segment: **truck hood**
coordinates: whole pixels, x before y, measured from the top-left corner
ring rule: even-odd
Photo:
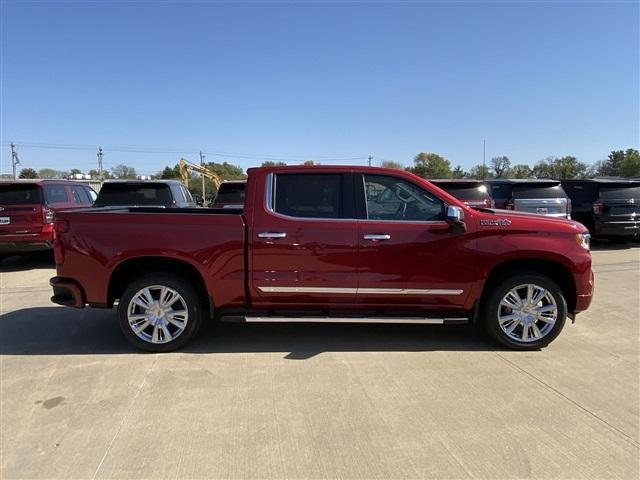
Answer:
[[[493,227],[504,229],[515,229],[519,230],[523,229],[532,230],[554,232],[579,233],[588,231],[586,227],[577,221],[525,212],[501,209],[492,209],[484,208],[473,211],[477,216],[480,228]]]

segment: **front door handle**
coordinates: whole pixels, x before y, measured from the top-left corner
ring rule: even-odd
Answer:
[[[363,236],[363,239],[368,240],[377,241],[390,240],[391,236],[388,234],[368,234]]]
[[[260,238],[273,239],[284,238],[286,237],[286,233],[282,232],[262,232],[258,234],[259,239]]]

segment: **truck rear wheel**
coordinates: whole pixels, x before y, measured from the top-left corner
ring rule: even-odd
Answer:
[[[151,273],[138,278],[128,286],[120,298],[118,308],[118,318],[121,329],[128,341],[138,348],[153,352],[168,352],[182,347],[194,337],[202,321],[203,310],[201,300],[195,289],[186,279],[163,273]]]
[[[501,280],[493,287],[484,302],[484,326],[489,335],[501,344],[512,349],[523,350],[535,350],[546,346],[558,336],[566,322],[567,308],[566,301],[562,291],[557,284],[547,277],[536,273],[524,273],[510,276]]]

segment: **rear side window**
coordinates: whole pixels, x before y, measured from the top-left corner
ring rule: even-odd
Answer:
[[[186,202],[191,203],[195,202],[194,201],[193,197],[191,194],[191,193],[186,187],[182,186],[181,187],[182,191],[185,198]]]
[[[529,198],[533,199],[552,198],[565,198],[566,194],[561,186],[545,186],[541,187],[527,186],[514,186],[513,191],[513,198]]]
[[[68,201],[65,185],[60,184],[46,185],[42,188],[44,188],[45,199],[48,204],[67,203]]]
[[[32,205],[42,204],[41,189],[38,185],[31,185],[25,184],[21,185],[17,184],[6,184],[4,185],[0,183],[0,205],[17,205],[21,204]]]
[[[622,188],[600,188],[600,197],[604,199],[635,199],[640,201],[640,186],[636,187]]]
[[[114,184],[105,183],[101,189],[94,206],[169,206],[172,202],[172,194],[167,184],[129,184],[125,183],[121,184],[113,183]]]
[[[216,197],[214,201],[224,203],[230,203],[243,204],[244,202],[245,193],[246,185],[243,183],[231,183],[227,184],[223,183],[220,187]]]
[[[343,218],[342,185],[342,174],[313,174],[280,174],[276,176],[275,191],[275,211],[287,216],[303,218]]]
[[[506,199],[511,197],[512,185],[504,184],[491,184],[491,195],[495,198],[499,198]]]

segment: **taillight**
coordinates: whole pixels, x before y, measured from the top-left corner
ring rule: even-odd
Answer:
[[[604,208],[603,204],[601,200],[597,200],[597,201],[593,203],[592,208],[593,206],[593,213],[596,214],[602,214],[604,209]]]
[[[511,199],[506,203],[505,208],[505,209],[510,210],[514,210],[514,201],[515,200]]]
[[[54,211],[51,209],[45,206],[42,207],[43,223],[48,224],[50,224],[54,222]]]
[[[54,241],[53,243],[54,257],[56,264],[62,264],[64,260],[65,253],[64,246],[60,238],[60,234],[64,233],[69,231],[69,223],[67,220],[59,219],[54,222]]]

